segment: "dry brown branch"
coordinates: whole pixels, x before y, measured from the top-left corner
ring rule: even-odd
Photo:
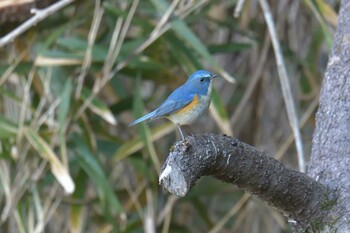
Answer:
[[[16,38],[27,30],[46,18],[74,1],[75,0],[62,0],[58,2],[57,2],[46,8],[38,10],[39,9],[31,9],[31,13],[35,15],[29,19],[22,24],[18,27],[6,35],[0,38],[0,48],[7,44],[11,42]]]
[[[282,92],[286,107],[289,121],[291,127],[294,135],[298,158],[299,168],[300,172],[305,172],[306,168],[302,141],[299,126],[298,119],[292,94],[291,90],[288,76],[281,48],[276,30],[270,8],[266,0],[259,0],[261,6],[263,11],[264,15],[270,34],[275,54],[277,66],[278,71],[282,89]]]

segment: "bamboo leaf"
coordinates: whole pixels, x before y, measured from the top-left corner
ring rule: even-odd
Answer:
[[[85,145],[83,141],[78,137],[74,137],[75,149],[79,157],[78,162],[94,183],[96,187],[98,195],[105,212],[109,217],[113,210],[116,213],[121,213],[122,209],[118,199],[114,193],[112,187],[109,183],[105,172],[90,150]]]
[[[12,122],[5,118],[0,116],[0,138],[2,139],[6,139],[10,137],[15,136],[17,133],[18,129],[17,125],[16,125]]]
[[[316,0],[316,2],[319,8],[319,10],[325,19],[335,27],[337,25],[338,19],[338,15],[334,10],[334,9],[330,7],[330,6],[326,1],[322,0]]]
[[[150,134],[148,127],[145,126],[145,124],[139,124],[138,127],[141,138],[149,153],[153,163],[157,171],[160,170],[160,163],[156,153],[156,151],[152,142]],[[138,77],[136,80],[136,85],[135,83],[136,88],[134,102],[134,107],[136,114],[137,117],[141,117],[143,113],[143,109],[141,93],[140,88],[141,79]]]
[[[71,206],[70,217],[70,232],[75,233],[79,233],[83,232],[83,230],[86,220],[86,213],[87,209],[85,206],[81,205],[73,205]],[[73,194],[73,198],[83,200],[87,191],[87,182],[88,178],[85,172],[81,169],[80,169],[76,177],[75,176],[76,184],[76,189],[74,193]]]
[[[57,156],[44,139],[41,138],[33,129],[29,128],[24,128],[24,133],[28,141],[39,154],[43,159],[48,161],[50,165],[51,171],[55,177],[68,194],[69,194],[73,193],[75,189],[75,185],[67,169],[61,162],[58,158]]]
[[[60,127],[60,128],[64,128],[64,123],[67,117],[69,108],[70,106],[70,101],[72,89],[72,83],[71,79],[66,79],[66,81],[62,91],[60,99],[61,99],[60,104],[58,111],[58,119]]]
[[[90,110],[99,116],[103,119],[110,124],[115,125],[117,124],[117,122],[113,114],[105,103],[101,101],[96,97],[91,102],[88,107]],[[91,94],[90,90],[86,89],[88,88],[83,88],[81,95],[82,100],[84,101],[88,100],[87,99]]]
[[[65,85],[64,85],[61,96],[60,97],[60,104],[58,109],[58,113],[59,133],[60,143],[61,157],[63,161],[68,161],[67,157],[66,134],[66,129],[69,122],[67,119],[67,117],[70,105],[72,88],[72,83],[71,79],[66,79]]]
[[[225,43],[223,44],[214,44],[208,45],[208,51],[212,53],[227,53],[238,52],[246,50],[252,47],[252,45],[248,43]]]
[[[124,159],[134,153],[140,150],[144,147],[144,142],[138,137],[136,137],[126,142],[120,147],[118,149],[114,154],[113,156],[114,160],[119,161]],[[169,122],[156,127],[155,127],[150,130],[150,140],[153,142],[172,132],[176,127],[175,125]]]
[[[331,48],[332,46],[332,36],[328,28],[328,26],[324,19],[324,12],[321,12],[319,7],[320,2],[316,2],[316,0],[304,0],[303,2],[308,6],[315,16],[316,18],[319,22],[323,30],[323,32],[325,39],[327,43],[328,48]],[[321,7],[323,6],[321,3]]]

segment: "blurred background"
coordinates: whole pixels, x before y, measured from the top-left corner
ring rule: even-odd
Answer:
[[[0,49],[0,232],[148,232],[179,232],[291,232],[285,219],[280,213],[259,200],[232,185],[223,183],[210,177],[203,177],[184,198],[178,198],[164,191],[158,184],[159,171],[169,152],[170,148],[180,137],[175,126],[166,120],[128,127],[130,122],[157,107],[175,88],[183,83],[191,73],[199,69],[206,69],[220,74],[221,78],[215,79],[213,98],[210,110],[190,129],[197,134],[208,132],[231,135],[269,153],[291,168],[298,170],[297,153],[281,89],[281,83],[270,35],[259,0],[246,0],[239,11],[236,0],[103,0],[76,0],[49,16]],[[320,88],[337,21],[339,1],[311,0],[296,1],[270,0],[269,4],[281,47],[300,127],[306,163],[309,157]],[[21,1],[0,1],[0,38],[12,31],[31,15],[30,8],[41,9],[54,4],[57,0]]]

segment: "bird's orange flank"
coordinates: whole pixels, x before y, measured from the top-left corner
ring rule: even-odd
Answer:
[[[194,95],[194,97],[192,101],[187,105],[177,112],[180,113],[186,113],[186,112],[191,110],[195,107],[196,107],[199,102],[198,95]]]

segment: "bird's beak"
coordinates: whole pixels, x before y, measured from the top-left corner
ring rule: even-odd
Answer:
[[[210,78],[210,80],[212,80],[217,77],[218,77],[218,74],[213,74]]]

